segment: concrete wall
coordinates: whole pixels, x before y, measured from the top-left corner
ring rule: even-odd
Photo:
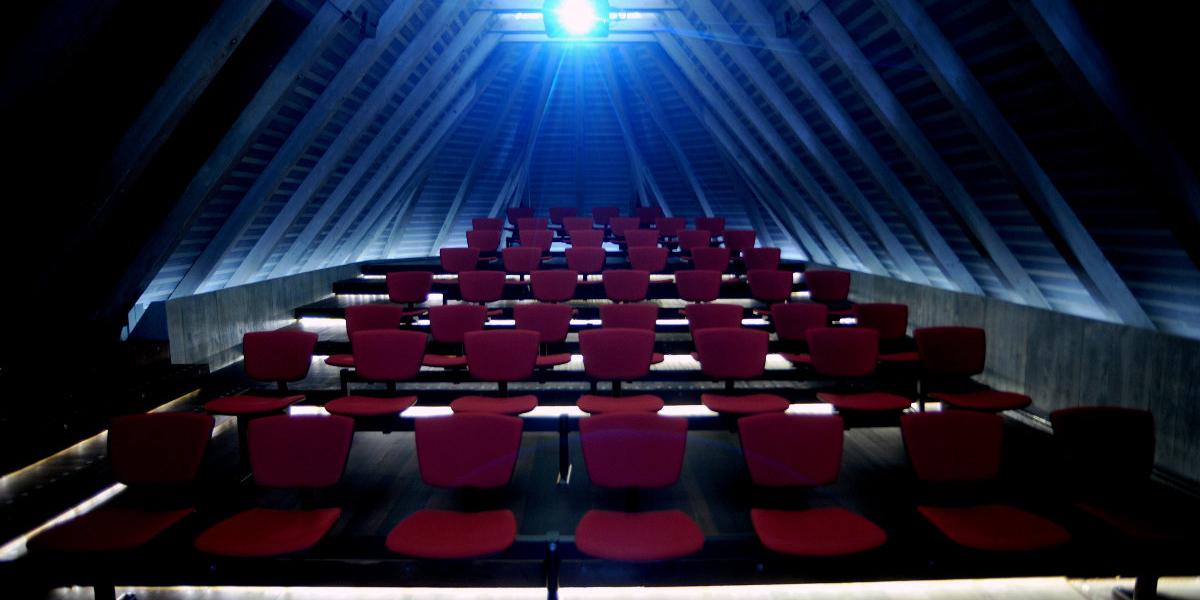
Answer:
[[[239,359],[242,335],[249,331],[278,329],[292,322],[294,309],[332,295],[332,282],[357,276],[360,272],[359,264],[349,264],[170,300],[166,302],[167,324],[172,363],[206,363],[213,371]]]
[[[981,326],[987,330],[987,370],[981,380],[999,389],[1024,392],[1034,398],[1033,412],[1043,415],[1059,408],[1098,405],[1133,407],[1153,411],[1157,427],[1157,464],[1161,470],[1200,483],[1200,341],[1014,304],[1010,302],[927,287],[888,278],[854,272],[851,298],[856,302],[898,302],[910,305],[910,327],[945,325]]]

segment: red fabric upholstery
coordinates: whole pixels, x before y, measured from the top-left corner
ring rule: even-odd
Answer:
[[[604,231],[600,230],[586,229],[568,229],[571,247],[593,247],[598,248],[602,247],[604,238]]]
[[[743,250],[743,257],[747,271],[758,270],[778,270],[781,258],[781,249],[776,247],[761,247],[759,248],[747,248]]]
[[[969,377],[983,372],[986,358],[986,338],[984,329],[971,327],[932,327],[915,329],[914,334],[923,369],[931,375]]]
[[[578,214],[577,208],[573,206],[564,207],[550,207],[549,210],[550,219],[552,223],[559,225],[563,224],[565,217],[572,217]]]
[[[296,511],[255,508],[237,514],[210,527],[197,538],[194,545],[197,550],[215,555],[233,557],[261,557],[285,555],[306,550],[316,545],[335,524],[340,515],[341,509],[333,508],[305,511]]]
[[[32,551],[75,552],[106,552],[132,549],[144,545],[193,512],[189,509],[154,511],[111,506],[102,506],[80,516],[42,532],[29,540],[27,547]]]
[[[752,297],[758,301],[770,304],[787,302],[791,297],[793,285],[793,275],[791,271],[768,270],[755,269],[749,271],[747,277]]]
[[[998,415],[982,413],[953,411],[936,413],[912,413],[901,416],[901,429],[905,445],[914,473],[919,480],[929,482],[981,481],[994,479],[998,474],[1001,460],[1002,438],[1002,419]]]
[[[248,332],[243,337],[244,367],[247,375],[254,379],[262,381],[297,381],[307,377],[318,335],[312,332],[293,330],[276,330],[278,331]]]
[[[665,361],[665,355],[660,353],[656,352],[652,354],[651,365],[659,364]]]
[[[831,377],[866,377],[876,370],[879,340],[878,332],[873,329],[845,328],[815,328],[807,331],[808,346],[814,370],[819,374]]]
[[[536,304],[518,304],[513,307],[513,313],[516,329],[536,331],[540,334],[541,343],[556,343],[563,342],[568,335],[573,309],[569,304],[556,304],[538,303]],[[538,273],[550,273],[550,270]]]
[[[574,216],[567,216],[562,219],[561,225],[563,229],[568,232],[579,231],[589,231],[593,229],[593,221],[592,217]]]
[[[695,228],[698,230],[705,230],[709,231],[712,237],[720,237],[725,233],[726,221],[725,217],[695,217]]]
[[[701,403],[711,411],[723,414],[746,415],[780,412],[786,411],[791,404],[784,398],[773,394],[759,394],[739,395],[701,394]]]
[[[519,233],[520,242],[522,246],[536,248],[540,249],[543,254],[548,254],[553,242],[554,234],[551,230],[545,229],[532,229],[522,228]]]
[[[639,217],[625,217],[615,216],[610,219],[610,227],[613,235],[618,238],[624,238],[627,232],[633,230],[637,230],[641,225]]]
[[[1061,526],[1046,519],[1011,506],[992,504],[966,507],[943,507],[919,506],[918,511],[950,540],[961,546],[978,550],[1006,552],[1030,551],[1049,548],[1068,543],[1071,535]]]
[[[698,247],[691,250],[693,268],[699,270],[713,270],[722,273],[727,271],[730,263],[731,255],[729,248],[711,247]]]
[[[396,415],[414,405],[417,401],[417,396],[402,396],[385,398],[355,395],[350,395],[335,399],[325,404],[324,408],[331,414],[351,417],[368,417],[392,415]]]
[[[988,389],[961,393],[937,392],[931,392],[926,395],[931,399],[936,400],[956,408],[979,411],[992,412],[999,412],[1007,410],[1017,410],[1031,405],[1032,401],[1029,396],[1022,394]]]
[[[725,247],[729,248],[735,256],[743,252],[747,249],[753,248],[756,240],[756,232],[753,230],[726,230],[724,233]]]
[[[594,207],[592,210],[593,219],[595,224],[605,226],[610,224],[612,218],[620,216],[620,210],[618,207],[608,206],[601,206],[599,207]]]
[[[589,510],[582,518],[575,530],[575,545],[581,553],[601,559],[638,562],[668,560],[693,554],[702,549],[704,541],[703,533],[695,522],[681,511],[674,510],[633,513],[599,510]]]
[[[586,394],[580,397],[577,403],[579,409],[590,414],[598,414],[624,412],[642,412],[655,413],[662,409],[665,404],[660,397],[648,394],[618,397]]]
[[[811,355],[802,353],[790,353],[784,352],[779,355],[793,364],[810,365],[811,367],[812,361]]]
[[[907,352],[883,353],[879,354],[879,361],[883,363],[915,363],[919,362],[919,356],[917,352],[909,351]]]
[[[602,272],[605,266],[606,254],[605,249],[598,247],[571,247],[566,250],[565,254],[568,268],[576,271],[582,274],[593,274]]]
[[[464,341],[465,332],[482,330],[487,319],[487,309],[483,306],[467,304],[457,304],[431,307],[429,312],[430,330],[434,340],[441,342],[458,343]]]
[[[719,379],[751,379],[761,376],[764,370],[770,335],[763,331],[737,328],[711,328],[693,332],[693,337],[703,372],[707,375]]]
[[[430,509],[415,512],[403,520],[387,535],[386,546],[390,551],[404,555],[434,559],[467,559],[497,553],[509,548],[515,540],[517,526],[514,514],[508,510],[497,510],[469,513]]]
[[[466,271],[470,271],[475,269],[479,262],[480,252],[478,248],[443,248],[439,250],[440,263],[442,271],[447,273],[456,274]]]
[[[352,419],[340,416],[322,416],[308,415],[300,416],[278,415],[256,419],[250,422],[248,429],[248,446],[251,467],[256,483],[261,486],[280,488],[311,488],[332,486],[341,478],[352,440],[354,424]]]
[[[481,303],[494,302],[502,299],[507,276],[502,271],[464,271],[459,274],[458,281],[462,300],[466,302]]]
[[[909,408],[913,402],[909,399],[895,394],[880,392],[872,392],[847,394],[820,392],[816,395],[818,400],[832,405],[840,411],[889,412],[899,411]]]
[[[477,230],[502,230],[504,222],[503,219],[497,218],[490,218],[485,217],[481,218],[472,218],[472,229]]]
[[[500,253],[505,271],[511,274],[529,274],[541,268],[542,251],[539,247],[530,245],[504,248]]]
[[[578,282],[578,272],[571,270],[548,270],[544,271],[537,271],[532,274],[530,280],[532,292],[535,298],[541,302],[564,302],[573,298]]]
[[[348,339],[352,339],[354,334],[358,332],[374,330],[396,330],[401,324],[407,313],[403,307],[385,304],[367,304],[350,306],[345,309],[345,318],[347,335]]]
[[[424,333],[413,331],[389,330],[356,331],[351,337],[355,366],[358,376],[366,380],[392,382],[410,379],[417,375],[422,364],[427,338]]]
[[[886,533],[876,525],[858,514],[836,507],[828,507],[796,511],[774,510],[755,508],[751,510],[751,520],[756,533],[763,545],[774,552],[798,556],[821,557],[843,556],[878,548],[886,542]]]
[[[331,355],[325,358],[324,363],[329,366],[343,368],[354,368],[353,354],[339,354],[337,355]]]
[[[304,400],[305,396],[301,394],[281,397],[275,397],[244,395],[238,395],[221,397],[205,403],[203,407],[205,411],[214,414],[238,416],[239,415],[253,415],[273,413],[281,411],[292,404]]]
[[[1063,468],[1063,475],[1074,485],[1088,488],[1135,487],[1144,484],[1149,480],[1154,464],[1156,439],[1154,417],[1149,411],[1129,408],[1091,406],[1062,409],[1049,413],[1054,432],[1053,443]]]
[[[686,226],[686,218],[678,217],[666,217],[660,216],[655,218],[655,228],[661,237],[676,237]]]
[[[482,229],[478,230],[468,230],[466,233],[466,242],[468,248],[478,248],[482,253],[487,252],[495,252],[499,246],[502,238],[503,232],[499,229]]]
[[[689,324],[689,329],[693,334],[698,330],[713,328],[739,328],[742,322],[743,312],[742,306],[733,304],[723,304],[710,303],[706,304],[688,304],[683,311]]]
[[[755,484],[770,487],[793,486],[820,486],[836,481],[841,465],[843,442],[843,420],[836,416],[816,416],[773,413],[740,418],[738,425],[743,453],[751,478]]]
[[[449,355],[426,354],[422,362],[423,366],[443,368],[445,369],[458,368],[463,368],[467,366],[467,361],[465,356]]]
[[[643,229],[627,229],[624,234],[627,248],[653,248],[658,246],[658,232],[653,230]]]
[[[449,416],[424,418],[415,420],[415,443],[422,480],[429,485],[446,488],[494,488],[506,485],[511,477],[520,447],[523,425],[518,417],[492,414],[457,414]]]
[[[605,270],[602,279],[607,299],[617,302],[638,302],[646,299],[648,290],[650,273],[644,270]]]
[[[698,229],[687,229],[678,231],[679,245],[681,252],[691,253],[694,249],[708,247],[711,240],[712,234],[708,230]]]
[[[531,216],[527,217],[519,218],[516,223],[518,230],[523,234],[527,230],[544,230],[548,228],[549,224],[549,220],[544,217],[534,217]]]
[[[1195,526],[1188,527],[1189,520],[1194,522],[1194,516],[1178,514],[1171,510],[1165,510],[1160,506],[1149,505],[1141,506],[1105,506],[1087,503],[1075,503],[1074,506],[1083,512],[1101,521],[1127,538],[1141,542],[1158,543],[1183,541],[1195,536]]]
[[[851,283],[851,274],[846,271],[822,270],[809,270],[804,273],[804,280],[810,293],[811,300],[815,302],[830,303],[838,303],[847,301]]]
[[[492,397],[472,395],[460,397],[451,402],[450,407],[454,413],[482,413],[496,415],[519,415],[530,411],[537,407],[537,397],[533,395],[528,395],[501,397]]]
[[[722,280],[720,271],[712,270],[676,271],[675,276],[676,286],[680,299],[689,302],[711,302],[719,297]]]
[[[656,488],[672,485],[678,479],[682,466],[687,436],[687,419],[683,417],[669,417],[647,413],[614,413],[587,417],[579,421],[582,448],[590,480],[594,485],[616,488]]]
[[[531,207],[511,207],[506,210],[506,217],[509,223],[517,224],[521,218],[525,218],[532,217],[534,213],[534,209]]]
[[[908,306],[904,304],[880,303],[862,303],[854,306],[853,313],[857,320],[857,327],[877,330],[881,341],[889,341],[904,338],[907,332]]]
[[[585,371],[590,377],[606,380],[634,380],[645,376],[649,371],[654,347],[655,335],[653,331],[642,329],[614,328],[605,327],[600,329],[587,330],[579,333],[579,343]]]
[[[189,482],[195,479],[211,436],[214,421],[211,416],[195,413],[150,413],[116,417],[112,421],[108,438],[108,450],[114,478],[118,481],[129,485]]]
[[[655,246],[639,246],[628,248],[628,258],[632,269],[652,273],[660,273],[665,270],[669,253],[668,249]]]
[[[432,288],[433,273],[426,271],[394,271],[386,274],[386,283],[390,301],[395,303],[416,304],[425,302]]]
[[[465,333],[465,351],[470,375],[476,379],[487,381],[513,381],[528,378],[533,372],[538,354],[541,339],[538,331],[514,330],[480,331]]]
[[[654,331],[659,310],[657,305],[650,303],[636,303],[632,304],[608,304],[599,306],[599,314],[603,328],[622,328],[641,329]]]
[[[825,305],[812,303],[778,303],[771,306],[771,316],[777,334],[780,340],[789,341],[807,341],[807,333],[810,329],[825,328],[829,324],[828,309]]]
[[[571,353],[555,353],[557,354],[539,355],[537,358],[535,364],[536,368],[542,369],[567,364],[571,361],[572,357]]]
[[[657,218],[662,216],[663,212],[661,208],[657,206],[649,206],[645,207],[635,207],[633,213],[639,220],[641,227],[648,227],[653,224]]]

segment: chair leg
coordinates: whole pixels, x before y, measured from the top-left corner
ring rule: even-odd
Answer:
[[[559,460],[558,485],[569,485],[570,480],[571,470],[569,451],[569,417],[563,413],[558,419],[558,429],[559,437],[558,444]]]

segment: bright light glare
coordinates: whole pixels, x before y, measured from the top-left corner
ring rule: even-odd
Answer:
[[[564,0],[555,11],[566,32],[572,35],[580,36],[588,34],[600,20],[595,11],[594,4],[587,0]]]

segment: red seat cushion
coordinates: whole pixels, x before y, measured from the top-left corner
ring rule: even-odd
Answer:
[[[202,533],[195,541],[196,549],[211,554],[234,557],[257,557],[282,555],[306,550],[317,544],[332,527],[340,516],[341,508],[332,508],[304,511],[297,511],[254,508],[237,514],[214,525]]]
[[[779,396],[771,394],[755,394],[740,396],[731,396],[715,394],[701,394],[702,404],[717,413],[743,414],[754,414],[772,412],[779,412],[787,410],[790,404],[787,400]]]
[[[816,395],[818,400],[832,405],[840,410],[867,411],[898,411],[906,409],[911,405],[911,400],[902,396],[888,393],[878,392],[851,394],[838,394],[821,392]]]
[[[395,415],[416,404],[417,396],[403,396],[388,398],[351,395],[335,399],[325,404],[324,408],[331,414],[353,417],[362,417]]]
[[[460,397],[451,402],[450,407],[455,413],[482,413],[508,415],[516,415],[531,411],[537,406],[537,397],[533,395],[527,395],[507,397],[492,397],[471,395]]]
[[[665,404],[661,398],[654,395],[645,394],[630,396],[618,397],[595,395],[582,395],[577,403],[578,408],[590,414],[597,414],[619,412],[657,412],[662,409]]]
[[[665,357],[662,353],[654,352],[651,358],[651,365],[658,364],[662,363],[665,359]]]
[[[352,354],[339,354],[337,355],[330,355],[324,360],[325,364],[333,367],[350,368],[354,368],[354,360]]]
[[[941,507],[919,506],[918,511],[939,530],[956,544],[973,549],[991,551],[1025,551],[1049,548],[1063,544],[1071,539],[1067,530],[1055,523],[1012,506],[991,504],[965,507]]]
[[[603,559],[627,561],[652,561],[673,559],[693,554],[703,547],[704,537],[698,525],[682,511],[674,510],[634,513],[599,510],[590,510],[582,518],[575,530],[575,543],[578,550],[587,555]]]
[[[993,390],[982,390],[973,392],[959,393],[951,393],[935,392],[927,394],[931,398],[943,402],[957,408],[994,412],[1020,409],[1031,405],[1031,398],[1023,394]]]
[[[880,362],[891,363],[915,363],[919,362],[919,356],[917,352],[913,351],[909,352],[903,352],[880,354],[878,358]]]
[[[1074,503],[1076,508],[1100,520],[1125,536],[1134,540],[1146,542],[1166,542],[1181,541],[1196,533],[1184,525],[1188,520],[1170,510],[1164,512],[1158,507],[1145,506],[1141,510],[1116,508],[1081,502]]]
[[[194,511],[190,509],[183,509],[167,511],[150,511],[119,507],[100,507],[41,533],[28,541],[28,548],[37,551],[45,550],[61,552],[93,552],[125,550],[142,546]]]
[[[462,356],[427,354],[423,357],[422,363],[424,366],[446,368],[465,368],[467,365],[466,357]]]
[[[517,529],[515,515],[510,510],[498,510],[470,513],[428,509],[418,511],[402,520],[387,536],[386,545],[390,551],[410,556],[440,559],[459,559],[476,557],[500,552],[511,546],[515,539]]]
[[[795,365],[801,364],[804,365],[812,365],[812,360],[811,355],[799,353],[780,353],[780,356],[787,360]]]
[[[793,511],[787,510],[751,509],[751,519],[756,533],[763,545],[774,552],[803,556],[841,556],[873,549],[883,545],[886,540],[886,533],[875,524],[858,514],[835,507]]]
[[[240,395],[218,398],[208,402],[204,406],[204,410],[210,413],[226,415],[249,415],[279,412],[291,405],[304,400],[305,395],[293,395],[282,397],[275,397]]]
[[[549,368],[560,365],[568,364],[571,359],[571,353],[558,353],[560,354],[543,355],[539,355],[536,360],[536,368]]]

